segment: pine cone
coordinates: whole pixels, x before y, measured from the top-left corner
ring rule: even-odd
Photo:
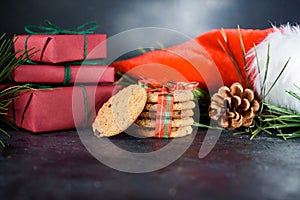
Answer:
[[[218,121],[218,124],[222,127],[231,130],[241,127],[241,126],[248,127],[252,124],[254,118],[259,108],[259,104],[257,100],[254,99],[254,92],[250,89],[245,89],[245,91],[240,83],[235,83],[229,88],[225,86],[220,88],[218,92],[213,95],[211,99],[211,103],[209,107],[209,117],[214,120]]]

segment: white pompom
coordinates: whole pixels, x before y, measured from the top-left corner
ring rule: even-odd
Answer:
[[[300,112],[300,101],[288,94],[285,90],[291,90],[299,94],[300,92],[295,86],[296,85],[300,87],[300,27],[287,24],[278,28],[274,27],[275,31],[269,34],[264,41],[248,52],[247,56],[253,60],[249,67],[249,73],[254,73],[254,89],[259,95],[261,92],[261,86],[263,83],[264,76],[266,69],[268,50],[268,44],[270,48],[269,53],[270,58],[267,78],[264,86],[266,92],[268,91],[280,73],[285,64],[289,60],[287,67],[269,94],[265,98],[266,102],[274,105],[290,109],[295,111]],[[263,93],[261,98],[264,98]]]

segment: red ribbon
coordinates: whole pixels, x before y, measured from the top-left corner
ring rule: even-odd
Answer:
[[[180,82],[168,81],[167,84],[162,84],[153,79],[142,79],[138,81],[138,83],[139,85],[147,89],[147,91],[152,91],[150,92],[159,91],[164,87],[166,87],[169,92],[173,92],[176,90],[187,90],[194,91],[198,85],[200,83],[196,82]]]
[[[176,90],[188,90],[192,91],[197,87],[198,83],[196,82],[178,82],[176,83],[172,81],[167,81],[169,82],[165,85],[164,85],[152,79],[143,79],[138,81],[139,85],[145,88],[146,88],[147,92],[159,92],[158,97],[158,107],[156,113],[155,133],[155,137],[160,138],[169,138],[171,133],[172,127],[172,118],[174,99],[173,92]]]

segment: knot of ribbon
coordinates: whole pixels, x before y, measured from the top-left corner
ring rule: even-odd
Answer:
[[[165,84],[162,84],[152,79],[142,79],[138,81],[138,84],[144,88],[149,92],[151,91],[153,92],[157,91],[161,91],[163,90],[171,93],[175,91],[176,90],[185,90],[194,91],[198,85],[200,83],[196,82],[179,82],[169,81]]]
[[[44,20],[44,23],[47,25],[29,25],[24,28],[27,33],[31,35],[36,34],[49,34],[53,35],[58,34],[93,34],[96,29],[98,28],[98,24],[95,22],[88,22],[75,28],[71,29],[65,29],[61,28],[58,26],[53,24],[48,20]]]
[[[173,92],[176,90],[185,90],[194,91],[198,84],[198,82],[178,82],[168,81],[167,84],[162,84],[154,80],[150,79],[143,79],[138,81],[138,84],[142,87],[146,89],[147,93],[150,92],[158,92],[158,98],[155,123],[155,132],[154,137],[161,138],[169,138],[171,134],[172,130],[172,119],[173,111],[174,97]]]

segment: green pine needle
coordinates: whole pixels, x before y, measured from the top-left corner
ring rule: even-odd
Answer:
[[[136,79],[135,78],[123,73],[119,71],[116,71],[116,76],[117,74],[120,78],[119,77],[118,81],[114,82],[114,85],[119,85],[128,86],[133,84],[137,84],[138,83]]]
[[[207,128],[217,130],[224,130],[224,129],[218,126],[211,126],[196,122],[194,122],[193,126],[203,128]]]
[[[238,27],[239,39],[243,55],[244,66],[245,65],[244,67],[247,71],[249,68],[249,66],[247,60],[246,61],[247,56],[247,52],[246,52],[242,36],[240,27],[238,24]],[[250,74],[246,74],[246,79],[245,79],[247,87],[252,89]]]
[[[16,66],[20,65],[25,62],[25,54],[27,53],[29,58],[33,56],[34,52],[31,49],[26,52],[14,51],[14,44],[17,40],[9,39],[5,39],[5,33],[0,36],[0,85],[6,81],[7,81],[13,70]],[[9,133],[4,128],[9,126],[12,127],[13,125],[8,122],[4,117],[7,116],[8,107],[14,98],[15,98],[16,93],[24,89],[28,89],[28,86],[13,86],[1,89],[0,92],[0,119],[1,123],[0,132],[1,133],[8,137],[10,137]],[[0,146],[5,147],[4,141],[0,140]]]
[[[286,92],[295,98],[300,101],[300,94],[298,93],[296,93],[290,90],[286,90]],[[299,90],[300,92],[300,88],[298,86],[294,86]]]
[[[271,91],[273,87],[274,87],[278,80],[281,76],[286,68],[290,60],[290,57],[284,65],[282,69],[273,83],[266,94],[265,93],[264,98],[268,96],[268,95]]]
[[[248,80],[248,77],[245,77],[241,70],[237,61],[232,50],[228,39],[226,33],[224,29],[222,27],[221,32],[221,34],[226,45],[226,48],[218,38],[217,40],[220,46],[226,55],[226,56],[230,58],[232,63],[234,66],[237,73],[239,82],[243,82],[241,81],[245,80],[247,84],[250,83],[250,80]],[[243,54],[247,55],[246,54],[243,42],[242,36],[240,30],[239,26],[238,28],[239,34],[239,39],[240,41]],[[246,62],[243,64],[245,65],[248,63]],[[244,58],[244,61],[246,61],[246,58]]]
[[[300,114],[286,108],[282,108],[278,106],[269,104],[265,102],[265,98],[271,91],[283,73],[287,66],[290,60],[290,57],[285,63],[277,77],[271,86],[267,91],[266,88],[266,81],[268,77],[269,68],[270,62],[270,44],[268,44],[267,54],[267,58],[265,66],[266,71],[264,73],[261,90],[261,94],[260,94],[263,98],[260,102],[260,109],[257,115],[252,124],[249,128],[245,128],[239,132],[235,132],[234,135],[247,134],[251,134],[250,140],[253,140],[258,134],[262,133],[266,133],[270,135],[274,135],[278,137],[282,137],[284,140],[289,139],[296,138],[300,138]],[[228,38],[227,38],[224,30],[222,28],[221,34],[227,46],[226,45],[227,49],[218,39],[218,42],[225,53],[231,60],[236,69],[239,79],[242,78],[245,80],[243,76],[238,67],[237,62],[231,51]],[[298,92],[287,90],[287,95],[290,95],[297,99],[300,103],[300,86],[295,86]],[[246,61],[246,54],[239,26],[238,25],[238,29],[240,36],[240,41],[245,63],[246,71],[249,67]],[[223,129],[220,127],[214,127],[199,123],[195,123],[194,126],[205,128],[218,129]],[[261,71],[258,60],[258,56],[255,45],[254,50],[259,74]],[[248,75],[246,81],[250,84],[250,78]]]
[[[267,79],[268,73],[269,64],[270,60],[270,44],[268,44],[267,53],[267,58],[265,66],[266,68],[264,75],[263,82],[261,86],[261,92],[260,96],[266,96],[264,95],[265,93],[265,88],[266,90],[265,85]]]

